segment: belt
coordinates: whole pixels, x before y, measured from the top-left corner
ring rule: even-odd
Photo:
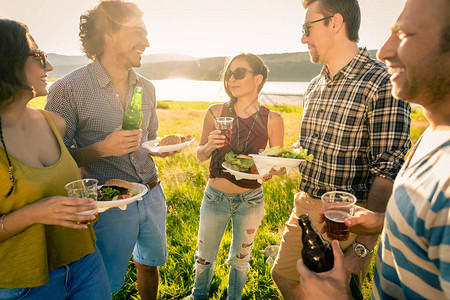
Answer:
[[[150,190],[156,187],[156,186],[160,184],[160,180],[159,180],[157,175],[155,175],[155,177],[145,185],[149,185],[148,186]]]

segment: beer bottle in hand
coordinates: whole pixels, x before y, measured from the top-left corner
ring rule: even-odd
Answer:
[[[312,226],[310,218],[308,214],[303,214],[298,217],[298,221],[300,226],[302,230],[302,241],[303,245],[302,252],[302,258],[304,263],[310,270],[318,273],[327,271],[333,268],[334,263],[334,259],[333,252],[331,246],[328,242],[324,240],[317,230]]]
[[[142,94],[143,90],[142,87],[136,86],[134,90],[133,96],[130,104],[124,113],[123,118],[122,126],[122,130],[135,130],[140,128],[141,126],[143,116],[141,108],[142,102]]]

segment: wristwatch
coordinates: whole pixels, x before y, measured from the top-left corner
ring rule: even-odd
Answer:
[[[373,250],[369,250],[364,244],[354,241],[352,247],[356,255],[362,258],[364,258],[368,256],[369,254],[373,253]]]

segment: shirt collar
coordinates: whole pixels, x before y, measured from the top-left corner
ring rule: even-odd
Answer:
[[[103,88],[107,86],[113,82],[106,72],[98,59],[95,59],[93,63],[91,64],[94,75],[97,80],[100,87]],[[138,79],[137,73],[134,69],[130,69],[128,79],[129,77],[129,85],[133,86],[137,83]]]
[[[362,48],[359,48],[360,50],[352,60],[345,66],[335,74],[334,78],[336,78],[341,74],[351,80],[355,78],[361,71],[367,62],[367,61],[371,59],[366,47]],[[327,65],[324,65],[321,71],[321,75],[325,77],[326,78],[330,78],[329,74],[329,70]]]

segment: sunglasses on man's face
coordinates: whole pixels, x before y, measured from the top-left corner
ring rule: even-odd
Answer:
[[[313,21],[306,23],[302,25],[302,33],[307,37],[309,37],[310,33],[310,30],[311,24],[319,22],[333,17],[334,16],[330,16],[323,18]]]
[[[254,72],[242,67],[240,67],[235,70],[235,71],[228,70],[225,74],[225,80],[227,81],[231,79],[231,76],[234,76],[235,79],[238,80],[245,78],[247,72],[248,73],[254,73]]]
[[[47,57],[46,53],[40,50],[33,50],[35,51],[30,51],[32,52],[28,55],[33,57],[40,62],[43,68],[46,69],[47,65]]]

